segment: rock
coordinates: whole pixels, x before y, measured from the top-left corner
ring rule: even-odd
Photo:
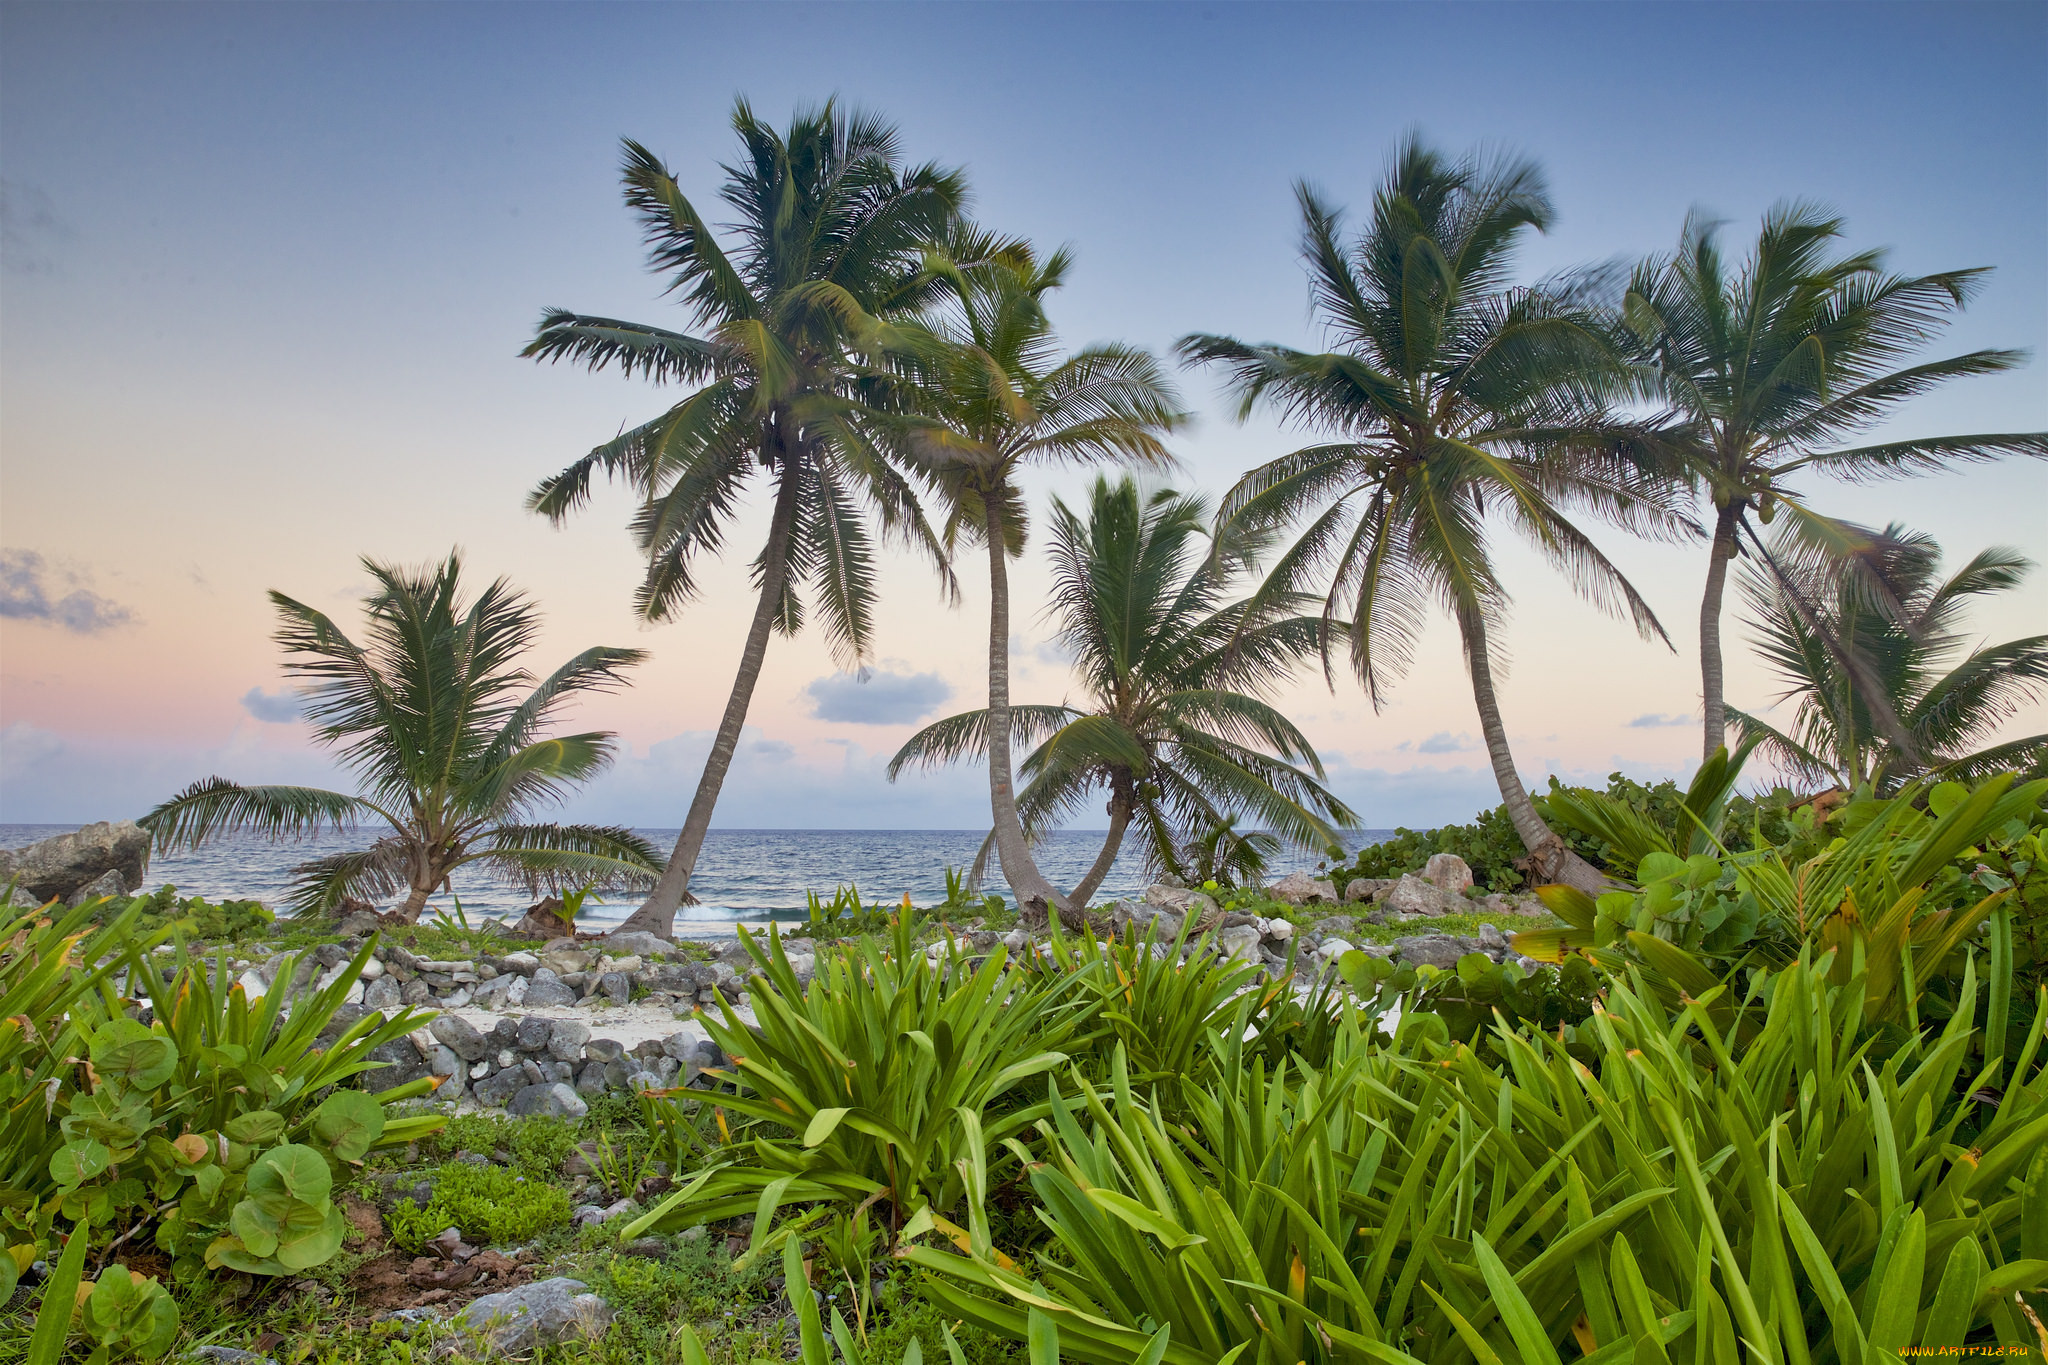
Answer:
[[[472,1093],[479,1104],[494,1107],[504,1106],[516,1095],[531,1085],[531,1080],[517,1064],[491,1072],[489,1076],[475,1083]]]
[[[577,998],[576,992],[563,982],[557,973],[545,966],[538,967],[528,984],[523,1004],[532,1008],[565,1006],[574,1004]]]
[[[1126,926],[1133,927],[1141,937],[1149,931],[1157,942],[1171,942],[1180,932],[1185,919],[1183,915],[1155,904],[1135,902],[1122,898],[1108,907],[1112,927],[1120,932]]]
[[[800,985],[808,984],[815,977],[815,957],[813,953],[797,952],[786,952],[786,957],[792,972]]]
[[[1490,923],[1480,925],[1477,936],[1482,950],[1496,957],[1508,947],[1508,940],[1498,927]]]
[[[402,985],[400,993],[402,1003],[410,1006],[425,1005],[432,997],[432,990],[424,981],[416,979]]]
[[[74,907],[90,900],[123,896],[127,894],[123,872],[111,869],[94,880],[74,890],[66,899],[66,904]]]
[[[511,936],[517,938],[536,938],[551,939],[575,934],[573,921],[561,913],[562,903],[559,898],[550,896],[528,908],[522,918],[510,927]]]
[[[474,1062],[484,1057],[488,1049],[484,1036],[471,1024],[457,1015],[441,1014],[432,1021],[429,1028],[434,1037],[466,1062]]]
[[[524,982],[522,977],[508,975],[498,977],[483,983],[473,991],[471,1002],[475,1007],[494,1010],[505,1007],[505,999],[514,981]]]
[[[700,1024],[692,1023],[665,1038],[662,1043],[664,1054],[681,1062],[688,1062],[698,1055],[702,1046],[711,1041],[708,1031]]]
[[[383,962],[373,955],[365,959],[360,974],[361,979],[367,982],[378,980],[385,976],[387,970]]]
[[[439,997],[441,1008],[448,1010],[458,1010],[469,1006],[472,1001],[472,991],[466,986],[457,988],[446,995]]]
[[[587,1097],[603,1094],[610,1086],[607,1065],[597,1061],[585,1062],[574,1083],[574,1087],[578,1094]]]
[[[77,831],[48,838],[18,849],[0,850],[0,885],[16,881],[19,890],[39,904],[54,899],[63,900],[105,878],[110,873],[118,873],[117,895],[140,890],[148,870],[151,836],[131,820],[90,824]]]
[[[1472,907],[1462,896],[1454,895],[1418,876],[1410,874],[1402,877],[1387,891],[1381,904],[1385,911],[1404,914],[1437,915],[1468,912]]]
[[[518,1090],[506,1104],[507,1112],[516,1117],[542,1115],[581,1118],[587,1114],[588,1106],[576,1090],[566,1083],[558,1081],[546,1084],[526,1086]]]
[[[541,966],[539,957],[529,952],[516,950],[497,959],[501,969],[529,977]]]
[[[408,1039],[400,1038],[379,1045],[368,1053],[369,1060],[384,1064],[364,1074],[362,1083],[365,1090],[375,1093],[385,1091],[432,1074],[426,1061]]]
[[[1258,952],[1261,935],[1255,926],[1243,925],[1220,929],[1217,938],[1218,954],[1228,960],[1255,962],[1259,960]]]
[[[622,1059],[625,1054],[624,1045],[613,1039],[593,1038],[588,1040],[584,1047],[583,1054],[586,1060],[607,1063]]]
[[[517,1022],[516,1047],[527,1053],[546,1050],[552,1034],[554,1021],[541,1016],[526,1016]]]
[[[607,950],[643,956],[658,954],[672,954],[677,950],[673,943],[650,932],[642,931],[615,931],[605,936],[604,945]]]
[[[1264,937],[1283,943],[1293,938],[1296,932],[1296,926],[1289,920],[1274,918],[1265,921]]]
[[[207,1344],[194,1347],[184,1353],[182,1359],[187,1361],[208,1362],[212,1365],[278,1365],[274,1358],[252,1351],[239,1349],[216,1344]]]
[[[265,994],[269,987],[269,983],[262,974],[254,969],[242,973],[236,984],[241,987],[246,998],[252,1002]]]
[[[557,1061],[574,1062],[582,1059],[584,1045],[591,1037],[589,1025],[573,1020],[556,1020],[551,1023],[547,1049],[549,1056]]]
[[[1293,872],[1267,889],[1268,895],[1287,904],[1299,905],[1318,900],[1334,903],[1339,899],[1333,882],[1311,878],[1302,872]]]
[[[394,1011],[401,1006],[401,988],[394,978],[386,976],[370,981],[365,985],[362,1003],[366,1009],[389,1012]]]
[[[383,921],[375,911],[355,910],[337,921],[335,932],[346,938],[362,938],[378,932],[383,928]]]
[[[565,1277],[555,1277],[474,1300],[451,1322],[462,1331],[477,1334],[484,1349],[501,1354],[530,1354],[545,1345],[602,1338],[611,1323],[614,1312],[602,1297],[586,1292],[585,1283]],[[452,1354],[456,1343],[446,1343],[437,1353]]]
[[[1385,879],[1369,878],[1358,878],[1350,881],[1344,889],[1343,899],[1347,902],[1361,902],[1370,900],[1389,887],[1392,883]]]
[[[1353,950],[1354,945],[1342,938],[1332,937],[1324,940],[1317,951],[1317,957],[1324,962],[1333,962],[1344,954]]]
[[[594,960],[593,955],[573,947],[552,947],[543,949],[540,955],[541,963],[559,975],[565,977],[582,972],[589,968]]]
[[[1447,970],[1455,968],[1459,959],[1467,954],[1480,951],[1480,944],[1474,939],[1457,936],[1434,934],[1405,937],[1396,940],[1392,946],[1396,957],[1412,966],[1432,966]]]
[[[613,1003],[622,1005],[629,1003],[631,998],[631,982],[628,975],[621,971],[606,971],[599,978],[598,991]]]
[[[1469,865],[1461,858],[1454,854],[1439,852],[1429,858],[1422,873],[1423,878],[1445,892],[1460,895],[1473,885],[1473,876]]]

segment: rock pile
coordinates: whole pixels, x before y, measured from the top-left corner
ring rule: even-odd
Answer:
[[[97,823],[14,850],[0,850],[0,897],[12,883],[14,900],[38,906],[54,899],[74,905],[95,896],[132,894],[141,888],[148,869],[151,836],[130,820]]]

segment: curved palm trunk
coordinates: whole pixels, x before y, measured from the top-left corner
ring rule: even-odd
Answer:
[[[423,887],[416,885],[410,888],[407,898],[399,908],[398,912],[407,923],[416,923],[433,889],[432,885]]]
[[[1610,889],[1606,877],[1571,851],[1539,816],[1514,765],[1491,676],[1485,625],[1481,612],[1475,604],[1461,603],[1456,612],[1488,754],[1506,809],[1529,854],[1533,879],[1540,883],[1566,883],[1592,895]]]
[[[1112,777],[1112,793],[1108,807],[1110,826],[1102,849],[1094,863],[1072,893],[1070,899],[1073,904],[1085,908],[1112,868],[1119,854],[1130,819],[1133,803],[1129,790],[1132,784],[1126,774],[1118,773]]]
[[[729,698],[684,825],[665,868],[649,897],[615,932],[646,931],[672,938],[676,911],[684,902],[696,903],[688,893],[689,882],[736,747],[765,658],[768,641],[784,589],[787,551],[796,509],[797,480],[792,471],[784,470],[772,515],[757,606]]]
[[[1736,529],[1739,505],[1717,505],[1717,517],[1700,617],[1700,646],[1704,719],[1703,761],[1712,759],[1716,750],[1726,743],[1725,677],[1720,628],[1728,569],[1736,552]]]
[[[1077,929],[1085,925],[1085,909],[1078,910],[1047,881],[1036,866],[1025,840],[1017,810],[1013,784],[1009,682],[1009,601],[1004,529],[998,503],[992,498],[988,500],[986,531],[990,560],[989,698],[988,703],[989,760],[994,840],[1004,876],[1018,899],[1020,913],[1028,922],[1043,923],[1056,909],[1064,924]]]

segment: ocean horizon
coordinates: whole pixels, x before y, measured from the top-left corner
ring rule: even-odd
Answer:
[[[677,921],[710,924],[802,920],[810,893],[829,898],[840,886],[856,886],[865,901],[897,903],[907,892],[916,904],[934,904],[945,897],[945,869],[971,867],[986,830],[713,829],[708,833],[691,885],[701,904],[684,908]],[[367,846],[375,836],[368,830],[347,830],[281,843],[246,834],[222,838],[201,849],[152,859],[144,889],[172,884],[184,895],[258,900],[276,910],[283,904],[293,866],[317,857]],[[469,867],[454,875],[451,891],[433,897],[426,913],[454,913],[458,901],[465,916],[516,920],[534,899]],[[1048,835],[1037,850],[1037,862],[1051,881],[1071,886],[1099,856],[1105,831],[1061,830]],[[1147,882],[1142,847],[1129,836],[1097,899],[1141,894]],[[579,921],[597,929],[622,921],[640,901],[635,893],[616,893],[601,904],[586,904]],[[15,848],[83,827],[73,824],[0,824],[0,848]],[[1284,850],[1274,859],[1269,875],[1314,869],[1319,859],[1306,851]],[[1393,830],[1342,831],[1343,846],[1349,853],[1390,836]],[[679,830],[637,827],[635,831],[667,853]],[[993,860],[982,890],[1010,897]]]

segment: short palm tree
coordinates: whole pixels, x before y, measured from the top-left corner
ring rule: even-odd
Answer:
[[[1214,546],[1208,533],[1209,508],[1201,499],[1164,490],[1145,496],[1129,477],[1094,480],[1085,518],[1055,499],[1052,535],[1056,582],[1049,608],[1089,695],[1084,706],[1017,706],[1010,711],[1014,739],[1037,747],[1024,759],[1018,808],[1026,833],[1037,836],[1070,818],[1106,789],[1110,830],[1096,862],[1069,897],[1075,920],[1111,869],[1132,822],[1140,826],[1153,870],[1177,867],[1181,842],[1235,816],[1255,823],[1290,844],[1323,853],[1335,843],[1333,827],[1352,823],[1353,813],[1321,784],[1325,773],[1308,739],[1263,697],[1315,650],[1322,626],[1311,597],[1274,593],[1243,601],[1230,601],[1232,588],[1252,567],[1251,545]],[[945,718],[914,735],[890,762],[889,773],[973,757],[985,751],[992,713],[982,710]]]
[[[871,655],[875,570],[869,516],[944,567],[944,555],[908,484],[873,436],[876,415],[900,406],[889,359],[923,335],[894,325],[927,295],[922,248],[945,233],[965,193],[959,174],[933,166],[905,167],[894,129],[871,116],[827,106],[799,114],[780,135],[739,102],[734,117],[743,157],[725,168],[724,200],[739,216],[729,253],[659,159],[638,143],[625,143],[625,200],[641,221],[654,268],[666,271],[691,312],[696,334],[550,309],[524,355],[693,385],[692,391],[662,415],[605,443],[536,489],[530,505],[557,522],[585,502],[598,472],[626,481],[643,499],[632,529],[649,565],[636,602],[648,619],[667,619],[697,595],[702,558],[719,554],[749,481],[760,474],[773,489],[766,541],[753,563],[757,602],[732,688],[692,803],[661,881],[624,927],[671,934],[751,702],[772,631],[794,634],[807,618],[803,593],[813,592],[836,656],[849,667]]]
[[[1299,540],[1275,565],[1267,589],[1289,593],[1328,574],[1324,660],[1340,636],[1375,708],[1406,665],[1432,608],[1447,609],[1459,626],[1489,758],[1506,806],[1539,880],[1598,887],[1601,879],[1544,824],[1516,771],[1495,691],[1495,638],[1510,598],[1488,547],[1488,516],[1506,520],[1596,605],[1626,613],[1644,637],[1666,638],[1649,606],[1567,512],[1582,507],[1640,532],[1674,534],[1682,529],[1674,486],[1653,477],[1658,433],[1610,418],[1602,402],[1625,378],[1611,326],[1571,288],[1512,288],[1508,283],[1513,245],[1526,229],[1546,227],[1553,213],[1538,170],[1527,161],[1452,160],[1413,139],[1401,148],[1364,231],[1350,244],[1342,240],[1340,214],[1305,185],[1298,188],[1314,302],[1337,348],[1320,354],[1202,334],[1180,341],[1186,359],[1225,366],[1243,417],[1262,401],[1292,421],[1328,432],[1330,439],[1254,468],[1231,489],[1221,507],[1225,525],[1261,528],[1308,522]]]
[[[1980,777],[1996,771],[2036,768],[2048,761],[2048,733],[1986,745],[1995,729],[2025,705],[2048,697],[2048,634],[1969,648],[1961,618],[1972,600],[2016,589],[2033,564],[2010,548],[1988,548],[1944,580],[1939,573],[1939,549],[1931,539],[1893,524],[1882,532],[1854,531],[1875,548],[1857,561],[1862,571],[1844,573],[1838,563],[1802,547],[1795,533],[1779,532],[1774,558],[1781,572],[1753,564],[1740,578],[1758,650],[1784,686],[1780,701],[1797,700],[1794,718],[1784,730],[1730,707],[1731,721],[1782,767],[1806,781],[1890,791],[1916,775]],[[1912,753],[1901,751],[1874,722],[1865,695],[1839,666],[1837,650],[1853,653],[1879,685],[1913,742]],[[1833,646],[1815,627],[1824,622]]]
[[[1807,544],[1845,557],[1869,548],[1847,528],[1814,511],[1786,480],[1806,469],[1854,481],[1883,479],[2017,454],[2048,455],[2048,434],[2036,432],[1924,437],[1859,445],[1841,444],[1894,416],[1901,402],[1955,378],[2007,371],[2025,358],[2015,350],[1982,350],[1904,365],[1980,287],[1988,269],[1965,269],[1909,278],[1886,273],[1882,252],[1833,254],[1844,222],[1809,205],[1788,203],[1767,213],[1749,259],[1731,265],[1720,252],[1715,223],[1696,216],[1687,222],[1677,251],[1638,266],[1626,297],[1624,316],[1687,430],[1674,449],[1713,504],[1715,518],[1700,617],[1704,755],[1709,756],[1725,742],[1725,676],[1720,627],[1728,567],[1745,535],[1753,552],[1766,551],[1749,514],[1769,522],[1781,509]],[[1895,730],[1879,686],[1868,699],[1880,729]]]
[[[944,287],[929,319],[944,344],[932,363],[918,367],[917,410],[927,421],[909,427],[909,444],[950,510],[943,534],[949,547],[961,533],[981,541],[988,553],[991,592],[987,745],[995,848],[1007,882],[1034,917],[1065,900],[1036,867],[1019,816],[1013,784],[1009,691],[1010,607],[1006,560],[1022,555],[1028,528],[1028,504],[1014,478],[1028,466],[1109,460],[1158,467],[1172,461],[1162,438],[1182,421],[1171,386],[1150,353],[1117,344],[1096,345],[1062,356],[1043,299],[1063,282],[1070,260],[1063,250],[1040,260],[1030,248],[962,228],[948,241],[934,272]]]
[[[471,865],[529,890],[590,885],[651,885],[660,872],[659,854],[625,828],[534,823],[531,814],[606,768],[614,754],[611,733],[546,734],[561,709],[579,696],[613,690],[642,651],[599,647],[586,649],[539,682],[518,663],[538,632],[539,616],[531,602],[499,579],[469,603],[462,598],[459,554],[418,571],[363,561],[377,586],[365,609],[369,632],[359,645],[325,614],[279,592],[269,594],[282,620],[275,638],[291,659],[287,672],[300,681],[320,743],[335,748],[360,782],[359,794],[289,786],[246,786],[217,777],[199,781],[141,819],[163,851],[195,847],[223,834],[250,831],[280,839],[379,821],[390,830],[367,849],[338,854],[298,866],[290,905],[300,914],[331,912],[347,898],[376,899],[405,890],[401,913],[411,922],[457,869]]]

